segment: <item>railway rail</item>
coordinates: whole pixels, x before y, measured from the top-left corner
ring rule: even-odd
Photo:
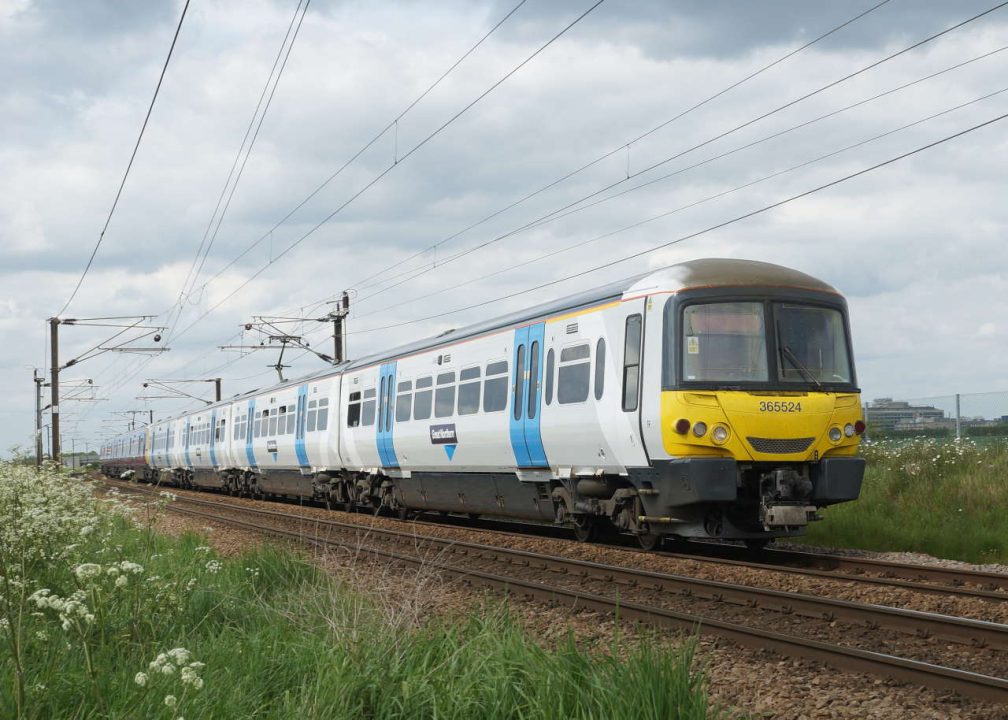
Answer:
[[[788,656],[821,662],[839,669],[879,675],[997,703],[1008,703],[1008,679],[947,665],[785,633],[736,618],[726,619],[713,612],[693,612],[693,607],[729,606],[750,613],[771,612],[817,623],[850,623],[877,631],[888,630],[924,643],[933,638],[984,651],[983,658],[1000,657],[1008,643],[1008,625],[721,582],[615,566],[507,548],[419,535],[409,532],[306,517],[283,512],[179,495],[168,507],[172,511],[322,548],[353,547],[390,560],[435,571],[475,586],[611,614],[618,612],[621,618],[716,635],[750,647],[773,650]],[[688,599],[691,611],[662,607],[662,603],[673,598]],[[592,592],[586,588],[594,582],[616,592]],[[151,490],[131,486],[130,493],[155,494]]]

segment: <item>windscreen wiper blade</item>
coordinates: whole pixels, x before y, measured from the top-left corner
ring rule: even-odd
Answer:
[[[781,354],[788,359],[791,363],[807,381],[814,383],[819,388],[823,387],[821,383],[801,362],[788,345],[781,345]]]

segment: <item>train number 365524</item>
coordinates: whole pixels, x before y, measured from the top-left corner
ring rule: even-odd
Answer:
[[[801,412],[801,402],[783,401],[761,401],[759,404],[759,411],[764,412],[788,413],[795,412]]]

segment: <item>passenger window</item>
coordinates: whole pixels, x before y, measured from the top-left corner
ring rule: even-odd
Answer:
[[[361,394],[358,390],[357,392],[351,392],[348,397],[347,427],[357,427],[361,421]]]
[[[361,426],[370,426],[374,424],[375,419],[376,399],[376,391],[373,387],[363,392],[363,397],[361,421]]]
[[[292,405],[288,410],[286,426],[286,434],[291,435],[295,434],[297,416],[294,408]]]
[[[503,411],[506,407],[508,387],[508,361],[498,361],[487,364],[486,377],[483,387],[483,412],[494,412]]]
[[[553,397],[555,362],[555,353],[553,349],[550,349],[547,354],[544,383],[545,403],[547,405],[551,404]]]
[[[313,432],[316,430],[317,412],[317,401],[312,400],[308,402],[306,417],[306,432]],[[356,407],[359,419],[359,403]],[[359,393],[355,394],[359,397]]]
[[[540,345],[538,341],[534,341],[530,347],[529,365],[528,398],[527,404],[528,410],[528,417],[534,420],[537,410],[538,388],[539,362],[539,351]]]
[[[588,397],[590,384],[590,347],[586,344],[565,348],[561,351],[557,382],[557,401],[562,404],[577,403],[585,401]]]
[[[453,414],[455,405],[455,372],[448,372],[437,375],[437,388],[435,394],[435,401],[434,414],[436,418],[449,417]]]
[[[638,409],[639,391],[642,318],[642,314],[634,314],[627,318],[625,328],[625,337],[624,360],[622,383],[622,407],[624,411],[634,411]]]
[[[328,407],[329,403],[328,398],[318,400],[318,415],[317,430],[322,431],[327,430],[328,420]]]
[[[465,368],[460,373],[460,382],[458,390],[458,415],[465,415],[474,414],[479,411],[480,403],[480,392],[481,388],[480,379],[480,375],[481,371],[479,367]]]
[[[404,422],[410,420],[412,408],[412,381],[398,382],[395,418],[396,422]]]
[[[605,367],[605,340],[600,338],[597,344],[595,364],[594,387],[594,396],[597,401],[602,399],[604,389]]]
[[[268,437],[276,437],[277,433],[277,410],[278,409],[274,408],[269,411],[269,424]]]
[[[520,345],[516,355],[515,374],[513,392],[513,416],[516,421],[521,418],[523,394],[522,393],[524,370],[525,345]]]
[[[431,417],[433,393],[432,387],[433,383],[432,377],[429,376],[417,379],[415,386],[416,390],[413,400],[413,420],[419,420],[428,419]]]

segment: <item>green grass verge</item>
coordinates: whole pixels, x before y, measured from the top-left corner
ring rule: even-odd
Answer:
[[[703,672],[695,667],[692,644],[672,649],[661,644],[587,650],[568,640],[546,646],[530,636],[499,602],[462,618],[437,614],[418,624],[378,606],[284,549],[263,549],[235,559],[217,558],[199,537],[167,538],[101,508],[81,484],[50,472],[38,478],[31,470],[0,465],[0,526],[7,542],[0,550],[4,650],[0,651],[0,717],[53,718],[508,718],[709,718],[723,714],[709,705]]]
[[[965,440],[961,442],[929,440],[877,442],[863,446],[867,469],[860,500],[825,509],[825,521],[812,525],[800,542],[833,547],[849,547],[883,551],[910,551],[927,553],[939,557],[981,563],[1008,563],[1008,442],[988,440],[981,443]]]

